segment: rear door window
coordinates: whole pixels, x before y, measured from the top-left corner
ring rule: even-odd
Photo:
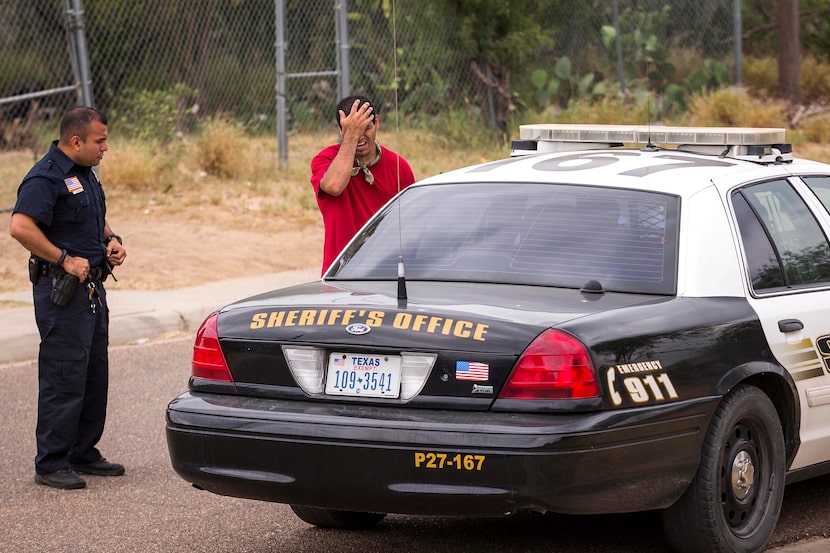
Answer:
[[[732,201],[744,248],[751,283],[754,290],[760,293],[830,284],[830,245],[816,218],[802,198],[786,180],[776,180],[745,187],[733,193]]]

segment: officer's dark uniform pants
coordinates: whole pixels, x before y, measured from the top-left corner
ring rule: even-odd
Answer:
[[[100,297],[100,304],[96,298],[96,310],[91,309],[87,285],[81,282],[70,303],[64,307],[58,307],[49,298],[52,287],[52,279],[43,275],[33,289],[35,316],[41,339],[39,354],[39,394],[36,432],[37,452],[35,463],[36,474],[45,474],[68,468],[70,463],[84,464],[98,461],[102,456],[95,447],[102,436],[105,422],[108,388],[108,312],[104,290],[100,282],[96,282]]]

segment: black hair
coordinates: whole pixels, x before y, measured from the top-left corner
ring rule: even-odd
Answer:
[[[67,111],[63,117],[60,124],[60,139],[63,141],[69,141],[71,137],[76,135],[85,141],[92,121],[96,121],[106,126],[107,122],[107,117],[93,108],[85,106],[75,106]]]
[[[349,114],[355,101],[360,101],[358,107],[363,105],[364,103],[368,103],[371,108],[372,106],[372,121],[374,122],[378,114],[378,111],[376,107],[367,97],[360,95],[353,95],[342,99],[338,104],[336,110],[336,119],[339,127],[340,125],[340,111],[343,111],[345,115]]]

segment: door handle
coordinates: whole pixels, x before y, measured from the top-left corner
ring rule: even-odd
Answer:
[[[778,327],[781,332],[792,332],[802,330],[804,327],[803,323],[797,319],[786,319],[778,321]]]

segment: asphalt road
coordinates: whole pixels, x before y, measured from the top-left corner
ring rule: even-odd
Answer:
[[[127,475],[115,478],[87,476],[88,487],[82,490],[60,491],[33,484],[34,430],[36,410],[37,370],[35,362],[0,365],[0,468],[0,552],[157,552],[178,551],[211,552],[430,552],[594,552],[615,553],[668,551],[656,513],[616,516],[569,517],[528,515],[496,520],[390,516],[375,530],[364,532],[327,531],[308,526],[295,517],[287,506],[218,496],[193,489],[170,469],[164,433],[164,412],[167,402],[185,389],[189,370],[192,336],[111,349],[111,383],[109,420],[100,448],[107,458],[126,464]],[[830,536],[830,476],[790,486],[786,492],[783,513],[771,545],[778,546],[813,536]]]

